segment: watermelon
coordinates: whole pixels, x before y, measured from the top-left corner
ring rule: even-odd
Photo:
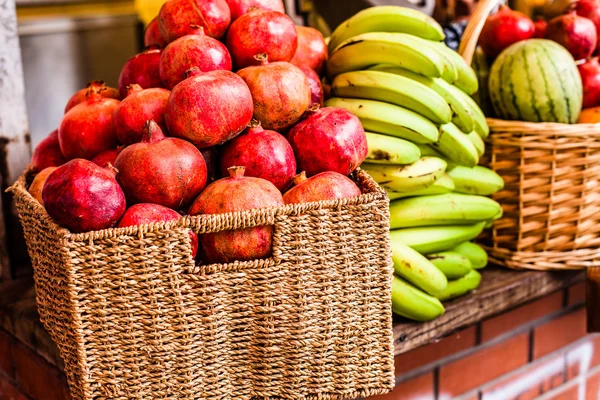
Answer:
[[[576,123],[582,106],[582,82],[574,60],[567,50],[555,42],[544,39],[530,39],[515,43],[503,51],[494,62],[490,71],[489,82],[489,93],[493,108],[498,117],[507,120],[517,120],[533,122],[543,122]]]

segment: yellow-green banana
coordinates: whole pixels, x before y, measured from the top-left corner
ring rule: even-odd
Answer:
[[[368,148],[368,153],[365,162],[379,164],[410,164],[415,162],[420,159],[421,155],[419,147],[409,141],[396,137],[370,132],[366,132]]]
[[[483,112],[478,105],[470,96],[455,87],[455,93],[458,97],[462,98],[463,102],[470,110],[473,116],[474,124],[474,129],[480,136],[483,139],[487,138],[489,134],[489,127],[487,123],[486,118]]]
[[[429,145],[434,148],[445,157],[449,161],[463,166],[472,167],[478,164],[479,160],[478,152],[474,145],[466,134],[459,129],[452,123],[448,123],[440,126],[440,132],[438,142]]]
[[[453,193],[413,197],[395,200],[390,203],[390,229],[408,228],[410,227],[473,224],[479,222],[484,222],[495,216],[501,210],[501,206],[495,201],[487,197]]]
[[[447,251],[443,252],[428,254],[427,259],[446,276],[449,280],[461,278],[473,269],[470,260],[465,256],[453,251]]]
[[[466,63],[464,59],[456,52],[448,47],[443,43],[430,41],[430,43],[449,59],[457,71],[457,78],[453,81],[446,81],[453,84],[458,88],[467,94],[470,95],[477,92],[479,83],[475,72],[470,65]]]
[[[430,46],[432,50],[437,51],[442,58],[443,65],[442,69],[441,78],[445,81],[451,84],[455,84],[458,80],[459,76],[459,72],[452,58],[449,54],[442,50],[442,48],[433,44],[436,42],[425,40],[423,44],[424,45]],[[443,42],[439,42],[444,48],[448,48]]]
[[[435,294],[444,290],[447,284],[447,277],[426,258],[422,255],[409,247],[398,241],[391,241],[392,257],[394,265],[394,270],[397,275],[407,280],[413,284],[418,288],[430,294]]]
[[[448,174],[452,179],[455,185],[455,191],[459,193],[488,196],[495,193],[504,188],[504,180],[494,171],[488,168],[481,166],[475,166],[471,168],[458,165],[453,165],[448,167]]]
[[[474,269],[482,269],[487,265],[488,261],[488,256],[486,252],[482,247],[475,243],[470,242],[466,242],[462,243],[452,249],[451,251],[462,255],[466,257],[470,260],[471,264]]]
[[[392,200],[403,198],[407,198],[411,197],[433,195],[449,193],[454,190],[454,184],[452,180],[448,175],[444,173],[440,178],[435,181],[432,185],[426,188],[410,192],[388,192],[388,197]]]
[[[429,119],[436,124],[446,124],[452,119],[452,112],[447,102],[433,90],[418,82],[402,76],[378,71],[363,70],[343,73],[335,77],[331,86],[333,96],[340,97],[376,100],[394,104],[413,111]]]
[[[475,147],[480,158],[484,155],[485,151],[485,143],[481,137],[475,131],[471,131],[471,132],[467,134],[468,137],[471,142]]]
[[[445,310],[440,301],[436,298],[427,294],[411,285],[407,282],[399,278],[394,276],[392,283],[392,311],[396,314],[412,320],[424,322],[432,320],[444,314]]]
[[[485,222],[469,225],[443,226],[435,226],[407,228],[392,230],[390,234],[392,241],[399,241],[412,248],[422,254],[426,254],[449,250],[461,243],[475,238],[482,232]]]
[[[410,141],[414,143],[432,143],[438,141],[439,133],[437,126],[426,118],[410,110],[388,103],[372,100],[332,97],[325,102],[325,106],[343,108],[351,112],[359,118],[364,128],[369,131],[399,137]]]
[[[443,175],[447,164],[444,160],[434,157],[423,157],[414,163],[406,165],[395,165],[373,164],[365,163],[361,164],[361,168],[369,174],[380,186],[389,191],[396,192],[409,192],[426,188],[430,186]]]
[[[461,278],[448,282],[446,289],[442,292],[435,295],[435,296],[442,301],[446,301],[454,298],[459,297],[475,289],[479,286],[481,279],[481,274],[474,269],[467,274]]]

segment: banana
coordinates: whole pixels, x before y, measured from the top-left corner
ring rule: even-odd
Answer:
[[[398,137],[408,140],[414,143],[432,143],[438,141],[439,133],[437,126],[424,117],[414,112],[392,104],[372,100],[332,97],[325,102],[325,106],[338,107],[343,108],[353,113],[360,119],[363,126],[366,130]]]
[[[467,135],[460,130],[452,123],[448,123],[440,126],[440,133],[438,141],[429,145],[434,148],[451,162],[468,167],[472,167],[478,164],[479,160],[479,156],[477,150]]]
[[[433,157],[444,158],[444,157],[439,151],[429,144],[417,144],[421,152],[421,156],[429,156]]]
[[[432,320],[444,314],[445,310],[440,301],[436,298],[427,294],[411,285],[407,282],[399,278],[394,276],[392,283],[392,309],[395,314],[417,321],[423,322]]]
[[[365,163],[361,164],[361,168],[369,174],[380,186],[389,191],[396,192],[409,192],[426,188],[431,185],[443,175],[447,164],[444,160],[434,157],[423,157],[414,163],[406,165],[393,165],[373,164]]]
[[[473,269],[470,260],[465,256],[452,251],[446,251],[427,255],[427,259],[447,277],[447,279],[457,279],[464,276]]]
[[[476,149],[478,156],[481,157],[484,155],[485,151],[485,143],[481,137],[474,130],[467,134],[467,135],[469,139]]]
[[[445,45],[444,43],[440,42],[429,41],[430,44],[444,55],[453,65],[457,72],[457,78],[453,81],[445,80],[454,85],[468,95],[474,94],[478,89],[479,82],[476,74],[472,67],[456,52]]]
[[[425,39],[423,45],[429,46],[432,50],[437,51],[442,58],[443,63],[442,68],[441,78],[445,81],[450,84],[455,84],[458,80],[459,76],[459,72],[451,56],[450,56],[440,47],[435,46],[433,42]],[[444,48],[448,48],[444,43],[440,42]]]
[[[379,164],[411,164],[419,160],[421,156],[420,149],[413,143],[403,139],[371,132],[366,132],[368,148],[368,153],[365,162]]]
[[[391,243],[392,254],[392,258],[394,265],[394,270],[397,275],[407,280],[413,284],[418,288],[430,294],[435,294],[444,290],[448,282],[446,276],[438,269],[426,258],[422,255],[409,247],[400,242],[396,241]]]
[[[390,235],[392,241],[399,241],[412,248],[422,254],[426,254],[444,251],[448,250],[463,242],[471,240],[478,236],[484,228],[485,221],[476,224],[468,225],[442,226],[418,227],[400,229],[391,231]]]
[[[452,112],[447,102],[433,90],[418,82],[402,76],[376,71],[363,70],[347,72],[336,76],[332,83],[332,92],[334,96],[343,97],[376,100],[394,104],[415,112],[437,124],[446,124],[452,119]]]
[[[474,129],[480,136],[484,140],[489,134],[489,127],[487,123],[486,118],[483,112],[476,102],[468,95],[457,88],[453,88],[456,95],[461,98],[463,102],[470,110],[473,116],[474,124]]]
[[[475,166],[471,168],[458,165],[453,165],[448,167],[448,174],[452,179],[455,185],[455,191],[459,193],[488,196],[495,193],[504,188],[504,180],[494,171],[488,168],[481,166]]]
[[[482,247],[475,243],[470,242],[466,242],[462,243],[452,249],[451,251],[462,255],[468,258],[471,264],[474,269],[482,269],[487,265],[488,261],[488,256],[486,252]]]
[[[370,66],[378,64],[389,64],[404,68],[429,77],[441,77],[447,62],[438,50],[429,45],[429,41],[404,33],[371,32],[355,36],[339,44],[331,54],[327,64],[327,74],[330,79],[342,73],[351,71],[362,70]]]
[[[460,225],[467,225],[486,221],[495,216],[501,210],[501,206],[495,201],[487,197],[454,193],[436,195],[412,197],[393,201],[390,204],[390,228],[394,229],[425,226]]]
[[[431,185],[426,188],[410,192],[388,192],[388,197],[392,200],[411,197],[433,195],[449,193],[454,190],[454,184],[452,179],[445,173]]]
[[[442,301],[446,301],[454,298],[459,297],[475,289],[479,286],[481,279],[481,274],[474,269],[467,274],[463,277],[453,281],[449,281],[447,287],[443,292],[436,294],[437,298]]]
[[[350,38],[368,32],[396,32],[405,33],[435,41],[442,41],[445,36],[442,27],[431,17],[419,11],[410,8],[394,6],[377,6],[365,9],[357,13],[342,23],[333,31],[328,45],[330,53],[341,43]]]
[[[471,132],[474,128],[474,122],[471,107],[467,105],[461,95],[457,95],[456,91],[463,93],[440,78],[432,78],[421,75],[408,70],[388,65],[378,65],[368,68],[371,70],[390,73],[408,78],[418,82],[430,88],[440,95],[449,105],[453,113],[452,122],[460,129],[464,132]]]

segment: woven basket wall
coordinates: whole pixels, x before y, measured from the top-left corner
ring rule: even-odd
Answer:
[[[348,399],[390,392],[394,383],[392,317],[390,300],[392,269],[389,241],[389,214],[387,197],[366,173],[359,171],[352,176],[364,193],[356,198],[228,214],[182,218],[174,222],[73,234],[53,223],[45,211],[25,190],[32,176],[25,175],[12,187],[34,268],[38,306],[42,322],[58,346],[64,361],[73,399]],[[274,225],[273,254],[271,259],[196,267],[192,258],[188,228],[199,234],[262,225]]]

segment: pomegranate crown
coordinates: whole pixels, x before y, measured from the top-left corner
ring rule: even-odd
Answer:
[[[292,181],[294,186],[296,186],[303,182],[307,179],[306,173],[307,172],[303,171],[293,177]]]
[[[237,179],[244,177],[245,170],[245,166],[232,166],[228,168],[227,169],[230,178]]]
[[[144,127],[142,137],[142,141],[140,142],[147,143],[152,143],[160,141],[165,139],[164,133],[158,124],[153,120],[147,120]]]
[[[260,62],[260,65],[266,65],[269,63],[268,58],[268,54],[264,52],[263,53],[259,53],[253,56],[254,59]]]

